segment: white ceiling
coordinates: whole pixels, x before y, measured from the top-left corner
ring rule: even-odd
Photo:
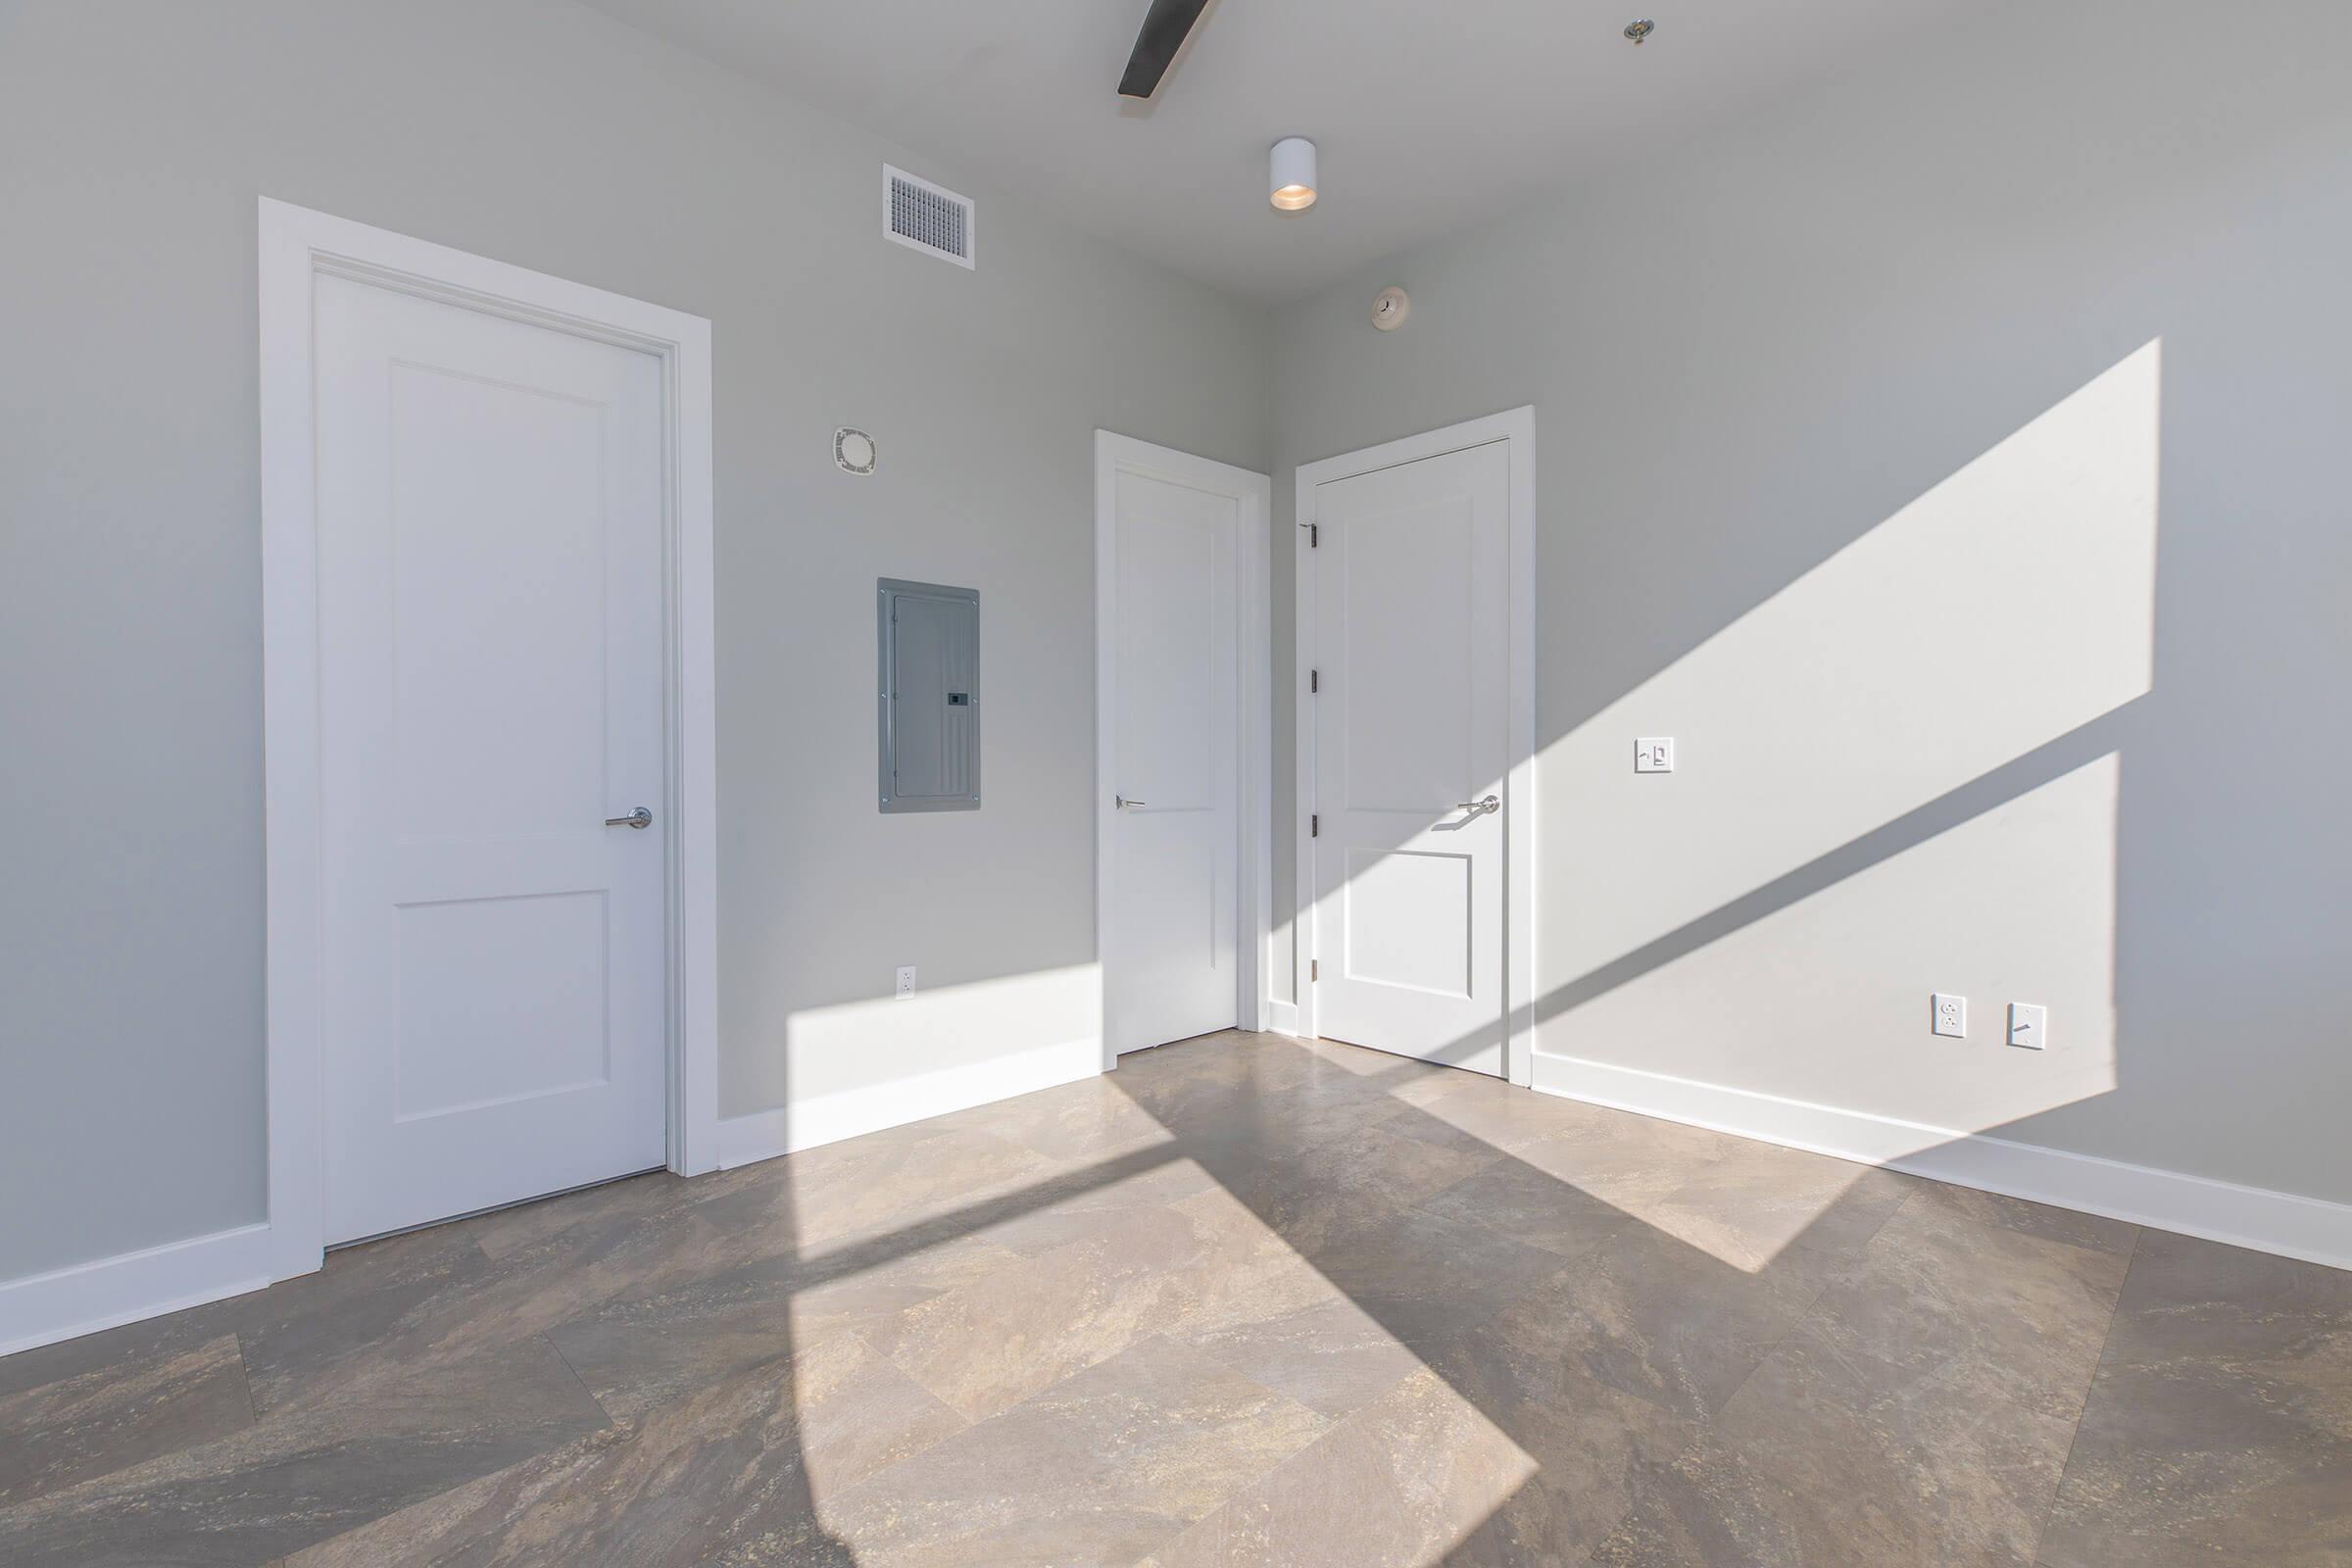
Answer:
[[[749,73],[915,151],[952,158],[955,170],[1212,285],[1256,300],[1286,300],[1400,247],[1501,212],[1530,192],[1638,164],[1644,152],[1867,63],[1895,37],[1970,7],[1972,0],[1213,0],[1151,106],[1116,97],[1114,91],[1149,0],[589,0],[631,24]],[[1265,202],[1266,149],[1287,134],[1311,136],[1321,147],[1321,202],[1304,215],[1280,216]],[[1655,17],[1657,32],[1637,50],[1620,33],[1637,14]]]

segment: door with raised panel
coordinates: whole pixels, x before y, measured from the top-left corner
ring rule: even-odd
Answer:
[[[1112,699],[1108,707],[1111,811],[1105,839],[1107,913],[1103,941],[1105,1029],[1114,1054],[1233,1027],[1239,1015],[1238,886],[1240,873],[1239,624],[1244,502],[1239,494],[1121,466],[1115,476]]]
[[[1510,744],[1507,718],[1508,446],[1499,441],[1324,483],[1315,488],[1315,655],[1316,819],[1311,839],[1316,904],[1316,1030],[1321,1036],[1500,1075],[1504,1072],[1505,777]]]
[[[317,290],[317,430],[326,1240],[348,1241],[662,1165],[665,1151],[662,370],[651,355],[347,278],[321,275]]]

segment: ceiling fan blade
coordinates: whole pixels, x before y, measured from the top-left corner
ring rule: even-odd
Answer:
[[[1141,28],[1118,89],[1118,95],[1146,100],[1154,93],[1164,74],[1207,4],[1207,0],[1152,0]]]

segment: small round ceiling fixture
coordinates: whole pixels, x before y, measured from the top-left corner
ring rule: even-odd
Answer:
[[[1304,211],[1317,201],[1317,150],[1312,141],[1302,137],[1287,137],[1273,144],[1270,154],[1270,203],[1278,210],[1289,212]]]
[[[1623,30],[1625,37],[1638,47],[1656,29],[1654,21],[1647,19],[1641,19],[1628,24]]]
[[[862,476],[875,472],[878,454],[873,438],[865,432],[850,427],[838,428],[834,439],[834,458],[838,466],[850,473]]]
[[[1409,313],[1409,300],[1405,291],[1401,287],[1391,286],[1381,291],[1375,298],[1372,311],[1373,323],[1378,330],[1391,331],[1401,325]]]

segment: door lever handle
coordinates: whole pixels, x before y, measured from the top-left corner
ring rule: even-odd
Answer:
[[[607,827],[627,827],[641,830],[650,826],[654,816],[648,808],[640,806],[627,815],[604,819]]]
[[[1455,809],[1476,814],[1496,811],[1499,808],[1500,802],[1496,795],[1491,794],[1478,801],[1458,803]]]
[[[1130,799],[1114,795],[1114,803],[1120,808],[1147,806],[1148,802]]]

